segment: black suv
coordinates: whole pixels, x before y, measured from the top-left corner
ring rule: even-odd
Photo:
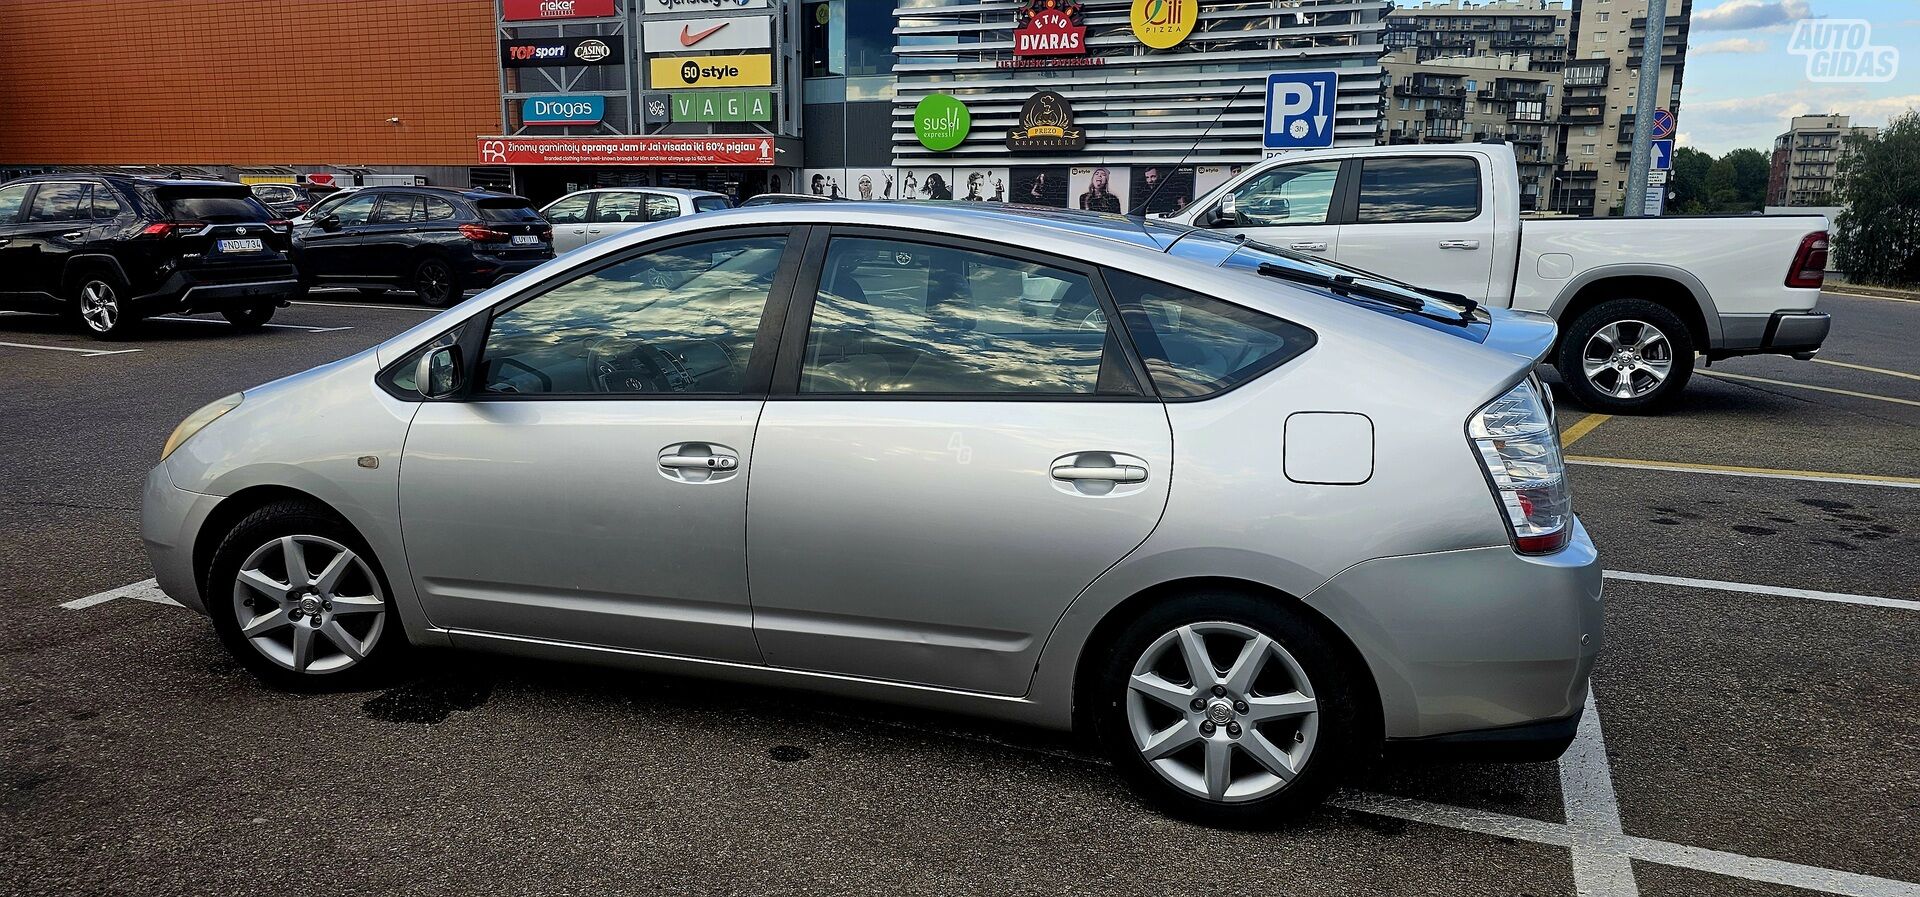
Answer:
[[[425,187],[374,187],[360,190],[293,231],[295,256],[306,286],[355,287],[372,294],[392,289],[411,289],[428,305],[439,307],[456,303],[466,291],[482,289],[553,258],[552,229],[522,197],[483,191]]]
[[[254,199],[246,186],[229,182],[88,174],[33,176],[0,185],[0,309],[68,314],[90,333],[103,338],[125,335],[142,317],[156,314],[219,311],[238,327],[259,328],[300,288],[290,256],[289,226]]]

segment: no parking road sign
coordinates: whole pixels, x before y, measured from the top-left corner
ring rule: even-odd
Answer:
[[[1338,72],[1327,71],[1292,71],[1269,74],[1266,87],[1264,145],[1267,149],[1282,150],[1332,147],[1337,100]]]
[[[1668,109],[1658,108],[1653,115],[1650,136],[1653,140],[1663,140],[1671,138],[1675,135],[1677,128],[1677,121],[1674,115]]]

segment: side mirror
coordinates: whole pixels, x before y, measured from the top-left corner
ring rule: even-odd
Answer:
[[[340,229],[341,225],[339,217],[334,214],[328,214],[314,222],[318,226],[323,229],[331,231]]]
[[[459,346],[449,345],[434,348],[422,356],[417,364],[415,372],[415,388],[424,399],[434,400],[446,398],[458,392],[462,385],[463,375]]]
[[[1237,211],[1235,198],[1231,193],[1221,199],[1220,203],[1210,214],[1206,223],[1207,227],[1227,227],[1236,226],[1240,223]]]

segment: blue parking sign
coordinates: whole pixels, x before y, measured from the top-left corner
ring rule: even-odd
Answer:
[[[1328,70],[1315,71],[1290,71],[1269,74],[1266,85],[1264,146],[1269,149],[1306,149],[1331,147],[1333,143],[1339,72]]]

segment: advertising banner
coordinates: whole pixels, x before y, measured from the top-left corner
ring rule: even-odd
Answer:
[[[704,12],[717,13],[741,10],[764,9],[772,7],[772,0],[645,0],[644,9],[645,13],[687,13]]]
[[[478,137],[477,144],[479,165],[642,165],[669,166],[687,165],[770,166],[774,163],[774,138],[770,136],[714,136],[520,137]]]
[[[674,53],[696,51],[741,50],[772,50],[772,18],[764,15],[718,18],[676,19],[662,21],[650,20],[643,22],[643,47],[647,53]]]
[[[617,0],[501,0],[502,21],[515,22],[613,16],[618,15]]]
[[[623,38],[617,34],[590,37],[501,40],[501,58],[503,66],[512,68],[554,66],[618,65],[625,59]]]
[[[1086,53],[1085,31],[1080,3],[1075,0],[1025,0],[1015,13],[1014,56],[1082,55]]]
[[[742,91],[687,91],[669,95],[671,106],[671,122],[768,122],[773,120],[774,92],[769,90],[746,90]]]
[[[675,89],[770,86],[773,82],[771,56],[767,54],[725,56],[655,57],[650,59],[650,86],[654,89]]]
[[[545,95],[525,98],[522,103],[522,123],[526,125],[586,125],[599,124],[605,117],[605,97],[598,95]]]

